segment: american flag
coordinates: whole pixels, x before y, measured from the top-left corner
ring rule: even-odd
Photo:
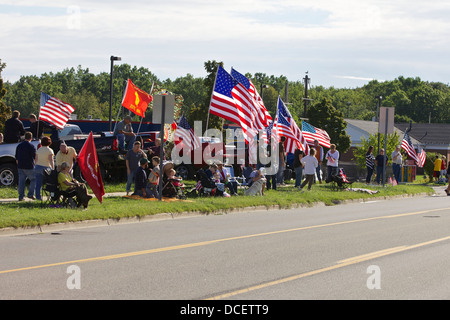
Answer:
[[[75,110],[73,106],[60,100],[41,92],[40,101],[40,110],[39,119],[46,121],[54,125],[59,129],[63,129],[69,118],[72,112]]]
[[[196,135],[193,129],[189,124],[186,118],[182,115],[179,120],[178,125],[177,125],[174,133],[174,137],[175,141],[180,140],[182,140],[184,145],[188,147],[190,151],[191,150],[198,148],[200,148],[201,144],[199,137]]]
[[[418,154],[417,154],[419,162],[418,160],[418,167],[423,167],[425,163],[426,159],[426,153],[419,145],[418,150]]]
[[[303,119],[302,124],[302,132],[308,144],[312,145],[313,143],[314,145],[314,140],[318,140],[319,144],[324,147],[326,148],[330,148],[330,138],[328,134],[325,130],[317,128],[311,125],[305,121]]]
[[[243,85],[248,91],[254,100],[254,104],[255,120],[256,120],[255,124],[256,128],[262,130],[268,126],[272,122],[272,118],[269,113],[264,104],[263,101],[251,80],[234,69],[232,68],[231,72],[231,76]]]
[[[406,131],[405,134],[401,144],[402,149],[404,149],[407,153],[415,162],[419,164],[419,159],[413,146],[410,138]]]
[[[217,72],[216,79],[211,99],[209,112],[227,120],[235,123],[241,126],[246,140],[249,141],[258,133],[254,126],[254,115],[252,111],[254,108],[253,99],[247,89],[223,69],[220,65]]]
[[[278,97],[277,116],[276,120],[277,122],[277,132],[279,136],[285,136],[286,140],[285,145],[286,153],[294,153],[297,148],[303,151],[308,155],[309,149],[308,144],[303,136],[301,131],[292,117],[289,111],[283,102],[280,97]]]

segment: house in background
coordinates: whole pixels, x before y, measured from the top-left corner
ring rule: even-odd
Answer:
[[[445,156],[448,162],[450,154],[450,124],[432,123],[411,123],[411,129],[408,133],[412,139],[419,140],[420,146],[427,152],[433,152],[438,153]],[[400,124],[394,124],[397,128],[404,131],[410,128],[410,123],[402,123]]]
[[[341,155],[340,160],[340,166],[342,166],[346,172],[347,176],[361,180],[365,180],[366,168],[362,169],[357,166],[355,161],[353,152],[361,145],[362,139],[368,140],[370,135],[378,135],[378,122],[352,119],[344,119],[347,123],[346,133],[351,137],[351,146],[347,152]],[[394,130],[399,135],[400,143],[403,138],[405,129],[400,128],[395,125]],[[413,136],[411,136],[411,140],[414,146],[417,146],[420,142]],[[386,166],[387,174],[392,175],[392,170],[391,166]],[[378,155],[378,146],[375,144],[374,156]],[[384,148],[384,145],[380,145],[380,148]],[[409,125],[404,128],[409,128]]]

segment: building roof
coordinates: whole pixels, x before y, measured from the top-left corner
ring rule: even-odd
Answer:
[[[410,137],[415,139],[420,140],[421,144],[428,145],[450,145],[450,124],[432,123],[411,123],[411,129],[408,133]],[[402,123],[398,124],[395,124],[396,127],[403,131],[410,127],[410,123]]]
[[[351,136],[352,146],[359,145],[361,142],[361,138],[363,137],[367,140],[369,137],[369,135],[374,135],[378,133],[378,122],[374,121],[359,120],[353,119],[344,119],[347,123],[347,134]],[[395,125],[394,130],[399,136],[401,140],[404,135],[404,131]],[[411,136],[411,140],[414,145],[421,144],[415,137]]]

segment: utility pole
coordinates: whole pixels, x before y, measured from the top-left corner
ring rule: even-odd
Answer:
[[[308,72],[307,70],[305,78],[303,78],[305,86],[305,98],[303,99],[304,101],[304,118],[306,118],[307,112],[308,97],[308,85],[310,81],[310,78],[308,76]]]
[[[289,84],[288,86],[288,81],[286,81],[285,86],[285,103],[288,103],[288,88]]]

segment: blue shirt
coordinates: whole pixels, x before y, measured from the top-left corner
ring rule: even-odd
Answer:
[[[17,161],[17,165],[18,169],[34,169],[35,165],[35,160],[36,150],[35,146],[28,141],[24,140],[26,141],[21,142],[16,148],[16,150],[15,157]]]

